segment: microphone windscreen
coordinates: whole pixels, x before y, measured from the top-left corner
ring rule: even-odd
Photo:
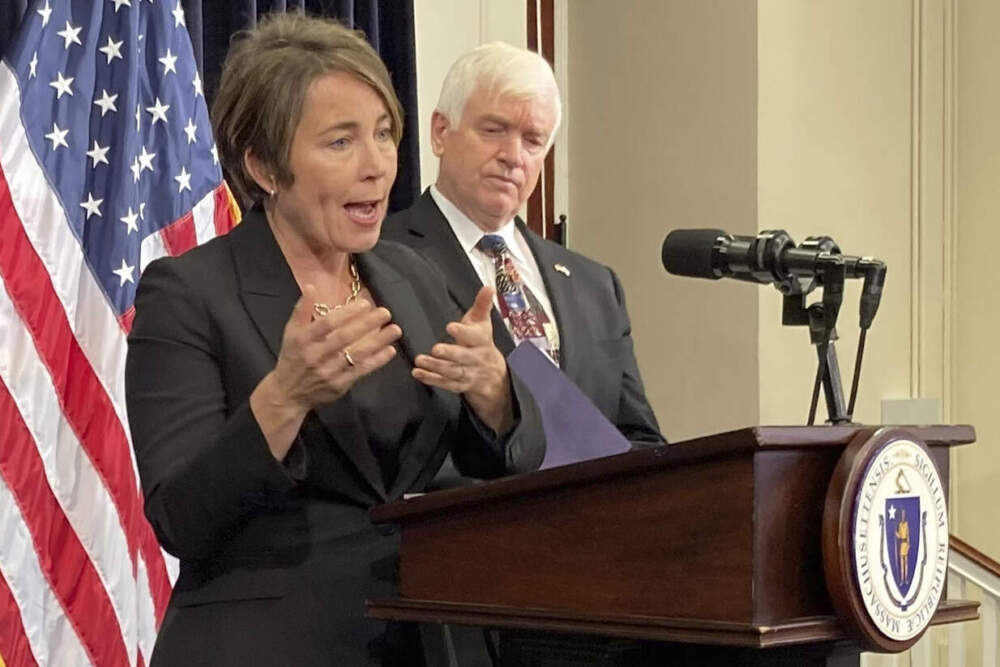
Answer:
[[[718,239],[728,235],[721,229],[680,229],[671,231],[663,242],[661,254],[662,263],[668,272],[675,275],[713,279],[720,278],[713,270],[712,261],[713,249]]]

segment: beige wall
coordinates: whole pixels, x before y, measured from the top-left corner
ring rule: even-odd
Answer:
[[[879,314],[869,335],[856,415],[858,422],[878,423],[880,398],[910,396],[911,331],[909,277],[911,261],[911,2],[873,2],[862,0],[814,3],[797,0],[770,0],[758,3],[758,228],[787,230],[798,243],[811,235],[832,236],[846,253],[879,256],[890,268]],[[760,410],[762,423],[797,424],[806,420],[817,358],[805,328],[781,326],[781,297],[774,289],[767,289],[761,294],[759,316]],[[859,284],[849,284],[838,326],[841,339],[837,343],[847,393],[857,341]]]
[[[660,246],[667,231],[680,227],[722,226],[738,234],[756,230],[756,10],[753,3],[721,1],[675,2],[607,2],[603,0],[575,0],[568,4],[568,131],[571,183],[569,194],[571,247],[612,267],[620,276],[628,297],[638,355],[648,394],[667,437],[674,440],[757,423],[757,290],[749,286],[686,280],[668,276],[660,265]]]
[[[1000,48],[1000,4],[993,0],[962,0],[958,3],[957,170],[957,238],[955,310],[956,334],[954,420],[972,423],[977,426],[978,444],[956,452],[958,502],[956,533],[1000,561],[1000,532],[997,528],[997,507],[1000,496],[1000,396],[996,382],[1000,375],[1000,309],[994,285],[995,248],[1000,248]]]

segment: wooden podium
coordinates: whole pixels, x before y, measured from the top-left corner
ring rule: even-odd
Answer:
[[[399,523],[401,534],[399,599],[369,601],[370,617],[515,629],[515,635],[525,640],[510,646],[505,664],[857,665],[861,651],[876,648],[857,633],[849,611],[836,614],[824,570],[823,531],[828,490],[849,444],[874,433],[872,426],[752,427],[750,428],[431,494],[372,508],[373,521]],[[949,447],[975,440],[970,426],[935,426],[905,429],[928,447],[947,493]],[[947,600],[946,590],[931,623],[948,623],[978,618],[978,603]],[[584,645],[601,646],[607,661],[546,661],[543,656]]]

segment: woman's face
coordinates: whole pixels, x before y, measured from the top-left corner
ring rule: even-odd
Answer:
[[[317,78],[308,88],[301,118],[292,142],[289,165],[294,184],[280,187],[273,209],[280,223],[287,224],[288,230],[301,236],[317,254],[333,251],[355,253],[370,250],[378,240],[382,221],[386,214],[388,196],[397,172],[397,152],[393,137],[392,121],[385,104],[377,92],[367,84],[344,72],[331,72]]]

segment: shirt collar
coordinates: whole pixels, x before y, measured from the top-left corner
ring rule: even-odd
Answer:
[[[436,188],[436,184],[429,187],[431,196],[445,217],[464,251],[468,254],[472,252],[484,234],[482,229]],[[498,230],[490,233],[500,235],[504,240],[508,249],[514,257],[520,261],[524,261],[517,238],[517,228],[513,217]]]

